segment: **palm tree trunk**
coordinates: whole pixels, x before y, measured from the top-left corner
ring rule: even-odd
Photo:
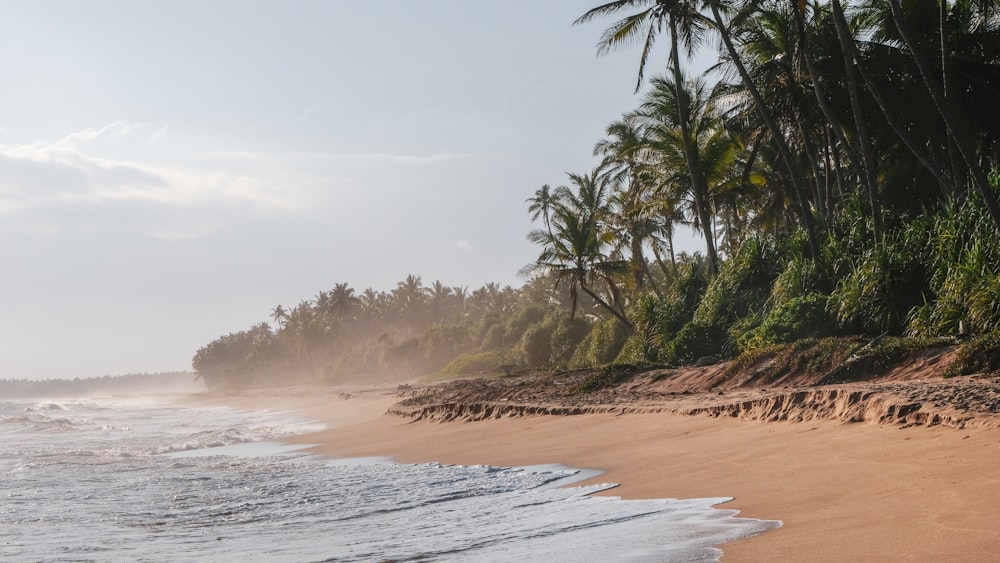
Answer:
[[[633,282],[637,291],[642,291],[644,286],[645,272],[645,260],[642,247],[643,243],[642,237],[635,231],[630,234],[630,250],[631,254],[630,267],[633,278]]]
[[[942,86],[932,72],[928,63],[905,19],[899,0],[889,0],[893,20],[914,61],[939,113],[944,121],[948,132],[972,176],[973,182],[980,193],[996,229],[1000,231],[1000,205],[992,191],[985,175],[976,158],[967,123],[960,109],[945,98]]]
[[[848,158],[855,167],[862,172],[861,176],[866,189],[873,219],[873,238],[876,245],[881,244],[884,229],[880,201],[877,191],[875,158],[867,126],[862,115],[856,80],[848,53],[843,47],[849,94],[857,132],[856,137],[860,146],[862,161],[860,166],[853,149],[846,136],[842,125],[834,113],[821,89],[811,52],[806,40],[804,20],[797,0],[791,1],[798,36],[806,64],[820,108],[844,147]],[[843,46],[844,39],[838,27],[838,37]],[[832,0],[836,5],[839,0]],[[848,40],[853,42],[853,37]]]
[[[630,321],[625,316],[622,312],[608,303],[595,292],[588,287],[583,281],[578,279],[578,283],[581,289],[595,301],[596,303],[609,312],[617,319],[625,325],[630,331],[634,331],[634,327]]]
[[[797,128],[802,138],[802,148],[805,152],[808,161],[812,170],[812,176],[813,180],[811,183],[813,190],[813,196],[820,210],[823,205],[821,193],[819,163],[818,159],[810,142],[800,118],[796,114],[795,119]]]
[[[688,101],[689,97],[684,87],[683,77],[681,71],[676,22],[672,16],[669,21],[671,38],[671,64],[674,80],[675,93],[686,162],[691,183],[693,197],[706,242],[706,251],[708,255],[710,272],[713,277],[718,271],[718,259],[713,237],[709,231],[709,212],[705,205],[705,197],[707,190],[707,186],[701,174],[698,152],[693,139],[690,127],[690,114],[688,110]]]
[[[839,0],[832,0],[834,18],[842,48],[847,50],[850,55],[852,62],[846,64],[857,71],[885,118],[888,125],[918,161],[938,182],[946,196],[953,191],[954,186],[951,180],[944,175],[941,166],[934,162],[933,155],[927,156],[912,136],[905,125],[901,123],[890,109],[892,105],[885,97],[863,64],[864,59],[858,50],[853,39],[850,35],[846,20]],[[854,116],[857,120],[858,113]]]
[[[652,249],[655,260],[658,266],[666,279],[670,279],[670,274],[671,272],[663,260],[657,245],[653,244]]]
[[[806,203],[795,163],[785,137],[767,107],[759,91],[749,75],[733,43],[728,29],[722,19],[718,6],[719,0],[709,0],[708,2],[721,37],[729,55],[732,63],[737,70],[746,89],[752,98],[756,109],[763,120],[777,147],[782,160],[788,171],[794,197],[797,201],[800,214],[808,235],[811,249],[815,256],[820,256],[820,247],[812,215]]]

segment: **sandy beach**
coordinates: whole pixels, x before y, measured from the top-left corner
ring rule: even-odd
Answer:
[[[214,399],[239,408],[293,409],[327,423],[331,429],[295,438],[296,442],[318,444],[315,451],[331,457],[390,456],[399,461],[512,466],[549,463],[605,470],[595,481],[621,484],[606,494],[630,498],[663,498],[734,497],[725,507],[739,510],[742,516],[783,521],[783,528],[722,546],[725,561],[991,561],[1000,559],[1000,529],[996,512],[1000,497],[1000,432],[991,414],[969,420],[965,429],[933,424],[846,422],[834,418],[788,422],[772,422],[706,414],[678,414],[677,408],[643,408],[631,413],[620,409],[576,415],[506,415],[502,413],[479,420],[442,422],[399,415],[397,393],[385,389],[351,393],[317,389],[283,392],[279,397],[262,393]],[[684,405],[716,403],[719,394],[683,396]],[[907,389],[933,387],[924,382],[904,384]],[[993,401],[993,386],[984,396]]]

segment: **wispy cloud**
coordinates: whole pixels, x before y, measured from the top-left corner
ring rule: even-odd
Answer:
[[[460,250],[465,251],[469,251],[473,249],[473,245],[469,240],[462,239],[455,240],[449,241],[449,245]]]
[[[148,141],[149,144],[153,144],[157,142],[163,138],[167,133],[168,129],[175,121],[169,121],[164,124],[152,134]]]
[[[147,126],[125,121],[116,121],[98,129],[89,128],[71,133],[55,142],[40,141],[29,144],[0,144],[0,212],[43,206],[59,205],[117,203],[132,201],[177,206],[197,206],[235,204],[248,204],[261,211],[294,209],[300,206],[307,179],[289,175],[271,174],[266,176],[250,175],[231,167],[208,171],[152,164],[146,162],[97,156],[87,146],[100,138],[119,139],[129,137]],[[165,133],[168,123],[150,137],[160,139]]]

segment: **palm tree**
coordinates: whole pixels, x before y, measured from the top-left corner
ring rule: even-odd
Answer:
[[[873,219],[873,239],[876,246],[881,244],[884,228],[877,184],[877,165],[870,131],[861,106],[860,92],[854,67],[851,63],[848,50],[842,53],[845,60],[845,75],[857,134],[854,137],[862,155],[859,159],[849,139],[849,135],[836,112],[832,107],[820,79],[820,75],[813,57],[813,45],[809,44],[804,12],[806,4],[793,0],[789,1],[798,41],[798,49],[805,63],[818,105],[828,123],[842,144],[848,157],[861,172],[860,176],[867,193]],[[838,32],[838,38],[843,48],[844,39]]]
[[[628,244],[633,286],[638,290],[643,290],[645,280],[649,278],[643,251],[644,244],[656,228],[647,203],[652,187],[648,174],[642,174],[643,154],[649,152],[639,126],[640,121],[636,115],[625,114],[622,119],[609,125],[606,130],[607,136],[596,144],[594,150],[595,156],[603,156],[601,166],[613,181],[617,189],[612,199],[616,211],[615,216],[623,231],[622,242]]]
[[[920,74],[924,86],[930,94],[936,108],[944,122],[948,133],[972,177],[972,181],[982,197],[988,212],[996,228],[1000,231],[1000,206],[979,163],[973,143],[968,120],[960,106],[945,96],[943,81],[939,81],[918,38],[906,16],[899,0],[888,0],[893,21]]]
[[[449,313],[449,309],[452,302],[452,288],[443,284],[440,280],[436,280],[428,287],[424,289],[428,299],[428,305],[432,322],[439,323],[444,322]]]
[[[751,99],[756,112],[763,122],[770,136],[788,173],[787,180],[791,187],[792,196],[808,235],[811,249],[815,257],[820,254],[819,240],[811,210],[806,200],[806,193],[801,184],[800,174],[782,128],[778,124],[757,86],[751,77],[734,43],[731,29],[723,19],[720,9],[720,0],[706,0],[712,13],[715,24],[715,30],[719,35],[729,57],[728,61],[736,71],[741,80],[744,91]]]
[[[709,101],[708,89],[704,80],[686,81],[682,72],[681,77],[684,82],[679,88],[671,79],[664,77],[654,77],[651,89],[644,98],[637,113],[641,117],[645,140],[655,163],[654,169],[661,175],[661,186],[676,188],[683,186],[688,187],[681,192],[690,203],[695,215],[694,225],[704,234],[710,274],[714,275],[718,270],[718,257],[713,229],[711,191],[708,183],[709,163],[703,161],[708,140],[713,137],[717,143],[721,129],[716,126]],[[677,115],[687,115],[690,120],[684,128],[677,121]],[[682,112],[677,110],[678,105],[684,105],[687,109]],[[693,178],[689,175],[692,168],[696,173]]]
[[[684,99],[680,47],[683,43],[689,57],[700,44],[708,23],[698,10],[698,3],[690,0],[616,0],[591,9],[576,20],[574,24],[586,23],[596,18],[639,9],[641,11],[626,16],[604,31],[598,43],[598,54],[604,54],[612,50],[629,44],[639,37],[644,37],[636,88],[637,93],[642,85],[646,62],[658,35],[666,25],[669,31],[670,43],[670,54],[669,65],[672,72],[676,100]],[[689,128],[690,120],[688,104],[680,103],[673,108],[677,112],[677,122],[680,128],[688,174],[692,185],[700,183],[700,167],[697,161],[697,154]],[[694,192],[701,188],[692,187]]]
[[[404,324],[405,333],[409,335],[421,325],[424,319],[426,301],[426,297],[420,276],[409,274],[405,280],[397,283],[397,287],[391,291],[392,302],[400,319]]]
[[[329,292],[330,307],[335,317],[339,320],[343,320],[352,319],[354,311],[361,303],[361,299],[355,295],[355,290],[346,283],[337,283]]]
[[[530,204],[528,210],[532,221],[536,221],[540,216],[543,218],[546,229],[551,235],[550,218],[553,207],[558,203],[549,185],[545,184],[534,193],[533,197],[527,199],[526,202]]]
[[[613,245],[614,233],[605,228],[609,210],[607,200],[609,190],[607,178],[596,172],[584,175],[568,174],[576,192],[565,186],[558,187],[563,203],[556,207],[552,222],[554,235],[536,229],[528,234],[529,240],[541,246],[542,250],[537,260],[522,270],[525,275],[541,274],[551,276],[558,284],[565,281],[569,286],[571,317],[575,315],[578,304],[578,291],[582,291],[631,330],[632,324],[625,315],[616,278],[628,270],[626,261],[611,259],[607,252]],[[602,298],[598,284],[609,292],[610,299]]]
[[[288,312],[283,306],[279,304],[272,311],[270,315],[273,320],[279,325],[279,328],[283,328],[287,322],[289,317]]]

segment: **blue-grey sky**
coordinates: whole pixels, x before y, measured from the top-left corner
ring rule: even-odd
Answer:
[[[637,48],[597,58],[594,45],[607,22],[571,26],[596,0],[384,0],[380,2],[318,1],[55,1],[3,2],[0,27],[0,248],[3,258],[0,378],[82,377],[188,368],[195,349],[216,337],[266,319],[273,305],[292,305],[342,281],[358,288],[390,289],[408,274],[474,288],[491,281],[519,286],[518,270],[538,254],[524,238],[530,227],[524,201],[539,185],[565,183],[565,171],[586,172],[596,163],[590,153],[606,125],[637,104],[633,91],[639,55]],[[666,62],[662,57],[650,60],[654,72]]]

